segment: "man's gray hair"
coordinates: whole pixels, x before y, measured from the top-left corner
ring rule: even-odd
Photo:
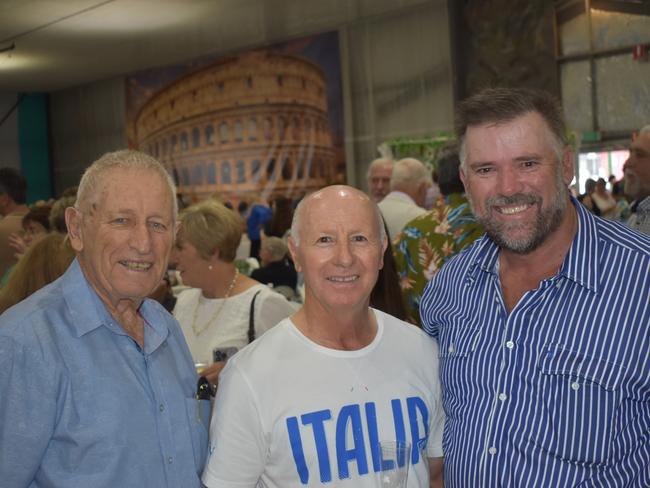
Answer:
[[[150,170],[158,174],[166,183],[169,189],[172,203],[172,210],[173,222],[176,221],[178,213],[178,204],[176,198],[176,187],[170,175],[164,167],[154,158],[142,152],[127,149],[106,153],[88,167],[85,171],[81,179],[77,192],[77,198],[75,204],[76,208],[80,209],[89,205],[92,200],[97,194],[98,187],[105,173],[110,170],[115,169],[127,169]]]
[[[261,244],[261,249],[263,249],[270,253],[271,256],[275,258],[283,258],[287,254],[288,250],[287,245],[282,238],[273,236],[263,238]]]
[[[422,183],[432,183],[431,170],[420,161],[414,158],[405,158],[396,162],[393,168],[390,185],[392,190],[406,190],[410,191],[414,189]]]
[[[378,158],[374,160],[373,160],[368,167],[366,174],[366,179],[369,179],[371,175],[373,169],[379,166],[389,165],[393,168],[394,164],[393,160],[386,158]]]
[[[650,133],[650,124],[649,124],[647,125],[646,125],[639,130],[639,135],[644,134]]]
[[[290,233],[290,236],[297,247],[298,245],[299,247],[300,241],[299,231],[305,206],[305,201],[308,200],[310,195],[307,195],[299,202],[294,212]],[[384,221],[380,210],[376,203],[369,198],[368,201],[371,204],[376,220],[379,231],[380,242],[383,242],[387,235]]]

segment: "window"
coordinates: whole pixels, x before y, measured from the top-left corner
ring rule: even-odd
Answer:
[[[234,138],[236,142],[242,142],[243,138],[243,125],[241,121],[236,121],[234,125]]]
[[[196,148],[200,146],[200,131],[197,127],[192,130],[192,142],[193,148]]]
[[[258,183],[260,179],[261,171],[261,164],[259,160],[253,160],[251,164],[251,168],[252,180],[254,183]]]
[[[267,181],[275,180],[275,167],[276,161],[273,157],[268,161],[266,171],[267,178]]]
[[[286,119],[283,117],[279,117],[278,120],[278,126],[279,136],[280,140],[284,140],[287,126]]]
[[[283,180],[287,181],[291,180],[293,171],[292,165],[291,164],[289,158],[284,158],[282,165],[282,172],[281,170]]]
[[[205,129],[205,139],[207,144],[209,145],[213,145],[214,143],[214,129],[212,125],[208,125]]]
[[[257,122],[255,118],[251,118],[250,120],[249,118],[248,129],[248,138],[251,142],[257,139]]]
[[[221,180],[222,184],[231,184],[231,167],[229,162],[228,161],[224,161],[221,165]]]
[[[270,140],[273,139],[273,121],[270,117],[266,117],[265,119],[264,117],[264,127],[263,129],[266,140]]]
[[[167,156],[168,152],[168,142],[166,138],[162,140],[162,152],[163,156]]]
[[[190,184],[190,172],[188,167],[184,166],[181,170],[181,184],[185,186]]]
[[[244,161],[240,160],[236,162],[236,174],[237,172],[236,181],[238,183],[245,183],[246,179],[245,170],[245,165]]]
[[[193,166],[192,170],[191,179],[191,184],[194,185],[202,185],[203,183],[203,165],[202,163],[198,163]]]
[[[178,140],[176,134],[172,135],[170,143],[170,153],[172,153],[176,152],[177,148],[177,142]]]
[[[305,168],[304,162],[303,160],[299,160],[297,163],[297,179],[302,180],[304,177],[304,166]]]
[[[220,141],[222,143],[227,143],[229,139],[229,128],[227,122],[222,122],[219,127]]]
[[[292,137],[295,141],[300,139],[300,122],[298,118],[296,117],[295,116],[292,120]]]
[[[180,144],[181,146],[181,150],[184,151],[188,149],[188,138],[187,133],[183,132],[181,135],[181,140]]]
[[[253,86],[253,80],[252,76],[248,76],[246,80],[247,86],[248,88],[252,88]]]
[[[206,179],[208,184],[215,184],[217,183],[217,179],[215,163],[211,162],[206,165]]]

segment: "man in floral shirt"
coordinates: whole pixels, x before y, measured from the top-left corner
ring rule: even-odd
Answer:
[[[420,298],[427,283],[445,262],[484,233],[482,226],[476,222],[464,193],[464,188],[459,176],[459,160],[456,148],[444,152],[438,163],[438,184],[443,195],[432,210],[408,222],[403,229],[395,238],[393,242],[394,255],[400,279],[400,284],[409,316],[420,326],[419,308]]]

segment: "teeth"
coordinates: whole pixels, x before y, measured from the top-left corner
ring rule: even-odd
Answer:
[[[327,279],[334,282],[338,282],[345,283],[354,281],[358,279],[360,277],[357,275],[352,275],[354,276],[338,277],[328,277]]]
[[[527,209],[529,207],[526,205],[520,205],[522,206],[510,207],[502,207],[500,208],[500,212],[504,214],[513,214],[521,212]]]
[[[126,267],[132,270],[139,271],[145,271],[151,268],[151,263],[147,263],[135,261],[120,261],[121,264]]]

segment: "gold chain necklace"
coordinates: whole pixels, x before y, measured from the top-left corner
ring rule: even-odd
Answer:
[[[193,315],[192,328],[196,336],[198,336],[210,327],[210,326],[220,313],[231,293],[239,275],[239,270],[235,267],[235,275],[226,292],[221,303],[219,305],[216,311],[208,321],[201,327],[197,327],[196,322],[197,322],[199,306],[200,306],[200,295],[199,295],[195,309]]]

